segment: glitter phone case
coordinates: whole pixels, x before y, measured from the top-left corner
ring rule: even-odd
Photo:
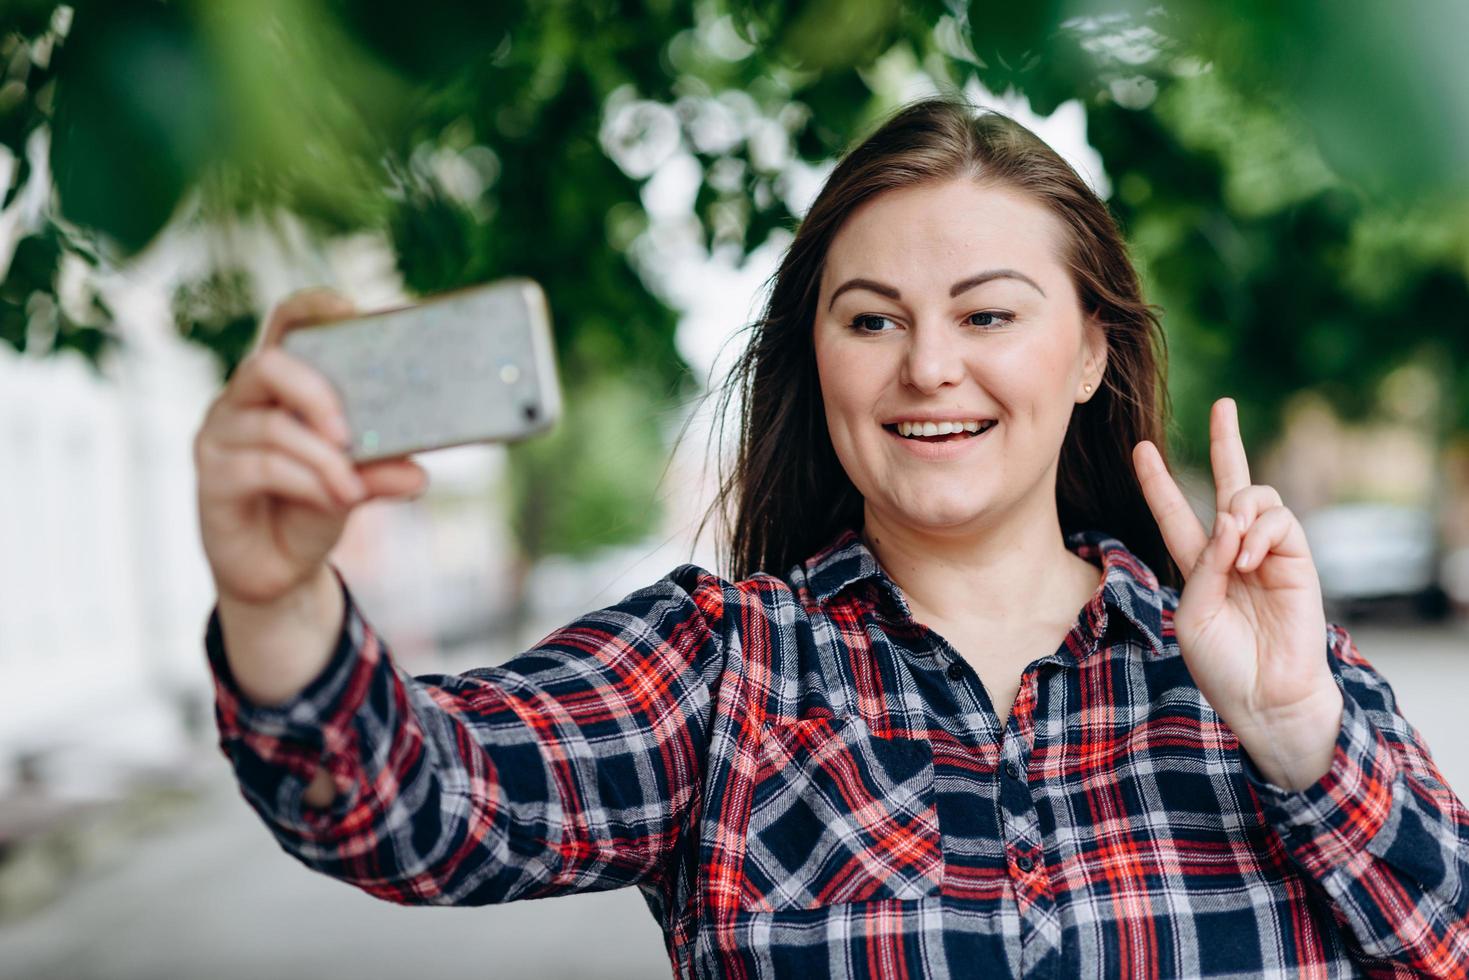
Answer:
[[[561,398],[545,294],[537,283],[527,278],[514,278],[434,296],[417,305],[294,329],[282,337],[282,349],[313,366],[331,382],[341,399],[352,435],[351,458],[361,462],[468,443],[517,441],[549,430],[561,414]]]

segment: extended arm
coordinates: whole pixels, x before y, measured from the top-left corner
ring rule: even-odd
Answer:
[[[558,630],[503,667],[413,678],[398,669],[342,582],[343,620],[326,667],[297,695],[277,704],[257,704],[245,697],[231,671],[216,610],[205,640],[215,677],[221,746],[233,763],[243,793],[285,849],[308,865],[391,901],[428,904],[474,904],[631,884],[658,873],[696,799],[710,714],[710,691],[722,657],[723,593],[718,579],[686,565],[658,582]],[[331,780],[330,805],[313,807],[303,795],[320,770]]]

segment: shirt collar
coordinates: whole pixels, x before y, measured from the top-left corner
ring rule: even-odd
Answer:
[[[1077,555],[1102,567],[1103,581],[1080,615],[1093,626],[1098,640],[1106,631],[1109,609],[1117,612],[1132,625],[1155,655],[1164,655],[1163,609],[1168,602],[1155,573],[1120,541],[1101,531],[1087,530],[1067,534],[1064,544]],[[909,609],[901,591],[883,570],[854,529],[842,529],[831,542],[799,566],[812,599],[823,607],[852,585],[871,580],[906,613]]]

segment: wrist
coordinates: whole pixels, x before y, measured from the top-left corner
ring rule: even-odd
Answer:
[[[223,650],[236,686],[249,701],[261,706],[277,706],[298,695],[324,669],[334,649],[345,607],[335,572],[324,562],[314,575],[277,599],[262,603],[244,601],[221,594],[217,601]]]
[[[1291,707],[1256,716],[1237,726],[1231,725],[1242,746],[1267,782],[1274,786],[1291,791],[1304,790],[1324,777],[1331,768],[1344,714],[1344,700],[1341,691],[1333,681],[1320,693]]]

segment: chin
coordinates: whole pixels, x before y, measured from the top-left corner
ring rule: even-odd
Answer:
[[[939,532],[966,527],[982,519],[987,510],[970,502],[948,506],[915,508],[895,507],[890,511],[893,520],[907,527],[927,532]]]
[[[973,527],[983,520],[983,512],[971,512],[960,516],[954,516],[939,520],[931,520],[918,525],[924,531],[934,533],[956,532]]]

